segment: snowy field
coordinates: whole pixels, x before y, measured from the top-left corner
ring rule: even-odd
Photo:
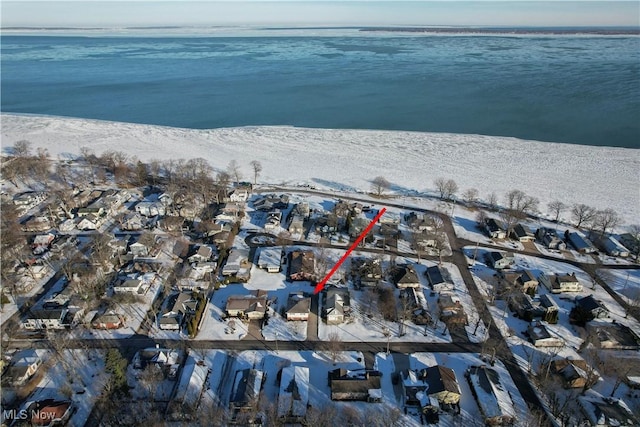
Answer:
[[[77,157],[80,147],[87,146],[99,154],[107,150],[119,150],[143,160],[205,157],[216,169],[224,169],[232,158],[239,161],[245,175],[250,175],[249,160],[258,160],[263,164],[262,182],[277,184],[310,185],[320,188],[359,192],[370,190],[372,178],[382,174],[390,181],[395,194],[422,193],[434,194],[433,182],[437,177],[453,178],[462,190],[473,187],[478,189],[482,199],[493,191],[501,198],[507,191],[517,188],[540,199],[540,206],[543,211],[549,201],[558,199],[567,204],[584,203],[600,209],[611,208],[616,210],[627,224],[637,220],[640,195],[637,190],[640,154],[638,150],[528,141],[511,138],[459,134],[313,129],[289,127],[254,127],[196,130],[80,119],[2,114],[2,138],[4,149],[25,138],[35,147],[45,147],[53,157]]]

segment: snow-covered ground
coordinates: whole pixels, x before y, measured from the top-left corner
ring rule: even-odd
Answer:
[[[632,269],[599,269],[597,272],[598,276],[603,280],[616,292],[626,299],[629,303],[636,304],[640,304],[640,270]]]
[[[78,155],[80,146],[88,146],[98,154],[108,150],[121,150],[142,160],[204,157],[217,169],[224,169],[231,159],[238,160],[246,175],[250,172],[248,161],[255,159],[263,164],[261,181],[276,184],[304,184],[322,188],[369,192],[373,177],[384,175],[389,179],[396,194],[434,193],[433,180],[439,176],[454,179],[461,189],[477,188],[482,199],[494,191],[500,198],[508,191],[517,188],[540,199],[541,210],[552,200],[562,200],[565,204],[584,203],[600,209],[611,208],[618,212],[626,224],[639,218],[640,195],[637,190],[637,172],[640,166],[640,151],[629,149],[540,142],[490,136],[411,132],[310,129],[283,126],[231,128],[196,130],[80,119],[2,114],[2,141],[5,148],[20,140],[29,140],[34,147],[45,147],[54,158]]]

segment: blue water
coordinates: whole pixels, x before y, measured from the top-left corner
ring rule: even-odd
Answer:
[[[291,125],[309,127],[430,131],[508,136],[545,141],[640,148],[640,38],[636,37],[421,35],[417,36],[257,37],[93,37],[21,36],[1,36],[1,110],[9,112],[57,115],[194,128],[209,128],[250,125]]]

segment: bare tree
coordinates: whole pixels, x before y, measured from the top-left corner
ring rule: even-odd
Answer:
[[[495,209],[497,208],[498,198],[497,194],[494,192],[493,192],[489,194],[487,198],[487,203],[491,209]]]
[[[486,212],[483,210],[479,210],[477,214],[476,215],[476,221],[479,227],[483,227],[485,226],[485,222],[488,217]]]
[[[372,189],[375,195],[379,197],[381,196],[383,192],[390,189],[391,185],[388,180],[382,176],[376,176],[372,181]]]
[[[242,178],[242,174],[240,170],[240,166],[236,160],[231,160],[228,165],[227,168],[227,172],[229,176],[233,178],[236,183],[240,182]]]
[[[479,191],[475,188],[469,188],[462,193],[462,197],[464,201],[467,205],[473,205],[477,202],[479,195]]]
[[[605,235],[608,231],[613,229],[620,224],[620,218],[616,211],[610,208],[605,209],[597,211],[593,219],[593,228],[597,230],[601,235]]]
[[[328,340],[324,346],[331,359],[332,363],[336,363],[336,361],[340,353],[343,349],[343,343],[340,334],[335,332],[331,332],[328,336]]]
[[[592,221],[596,213],[595,209],[587,205],[583,204],[574,204],[571,209],[572,218],[575,220],[577,228],[580,228],[582,224]]]
[[[444,200],[451,200],[455,194],[458,190],[458,185],[454,180],[450,179],[447,180],[443,178],[437,178],[434,182],[436,188],[440,194],[440,198]]]
[[[557,200],[554,200],[548,204],[548,207],[550,211],[554,217],[554,222],[558,222],[560,214],[565,210],[566,210],[568,206],[562,202]]]
[[[17,157],[29,157],[31,154],[31,144],[32,143],[27,140],[18,140],[14,145],[13,150],[13,154]]]
[[[256,185],[258,176],[259,176],[263,169],[262,165],[259,161],[255,160],[254,160],[250,162],[250,164],[253,170],[254,176],[254,185]]]
[[[155,392],[158,387],[160,382],[164,380],[164,375],[160,366],[156,364],[149,363],[141,372],[138,378],[141,383],[145,388],[148,394],[150,401],[154,402],[155,398]]]

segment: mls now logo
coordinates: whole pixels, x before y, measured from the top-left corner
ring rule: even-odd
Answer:
[[[48,420],[53,421],[56,416],[56,412],[52,411],[43,411],[35,409],[30,411],[25,409],[18,410],[16,409],[12,409],[10,410],[3,410],[3,419],[8,420]]]

